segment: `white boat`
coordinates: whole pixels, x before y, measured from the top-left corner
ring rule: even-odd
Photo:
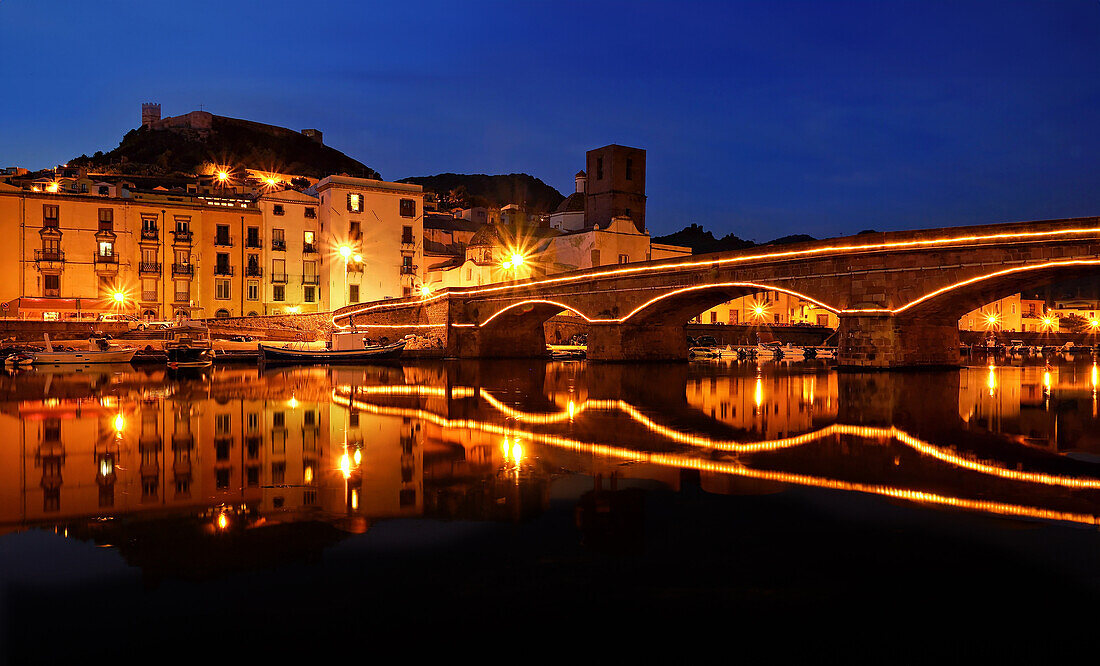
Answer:
[[[790,344],[784,345],[778,342],[770,342],[757,344],[757,357],[761,359],[779,359],[795,361],[804,360],[806,355],[804,348],[796,346]]]
[[[47,334],[43,334],[46,346],[46,351],[32,353],[34,365],[82,364],[129,363],[138,350],[134,348],[111,348],[105,339],[94,340],[100,349],[65,351],[55,350]]]

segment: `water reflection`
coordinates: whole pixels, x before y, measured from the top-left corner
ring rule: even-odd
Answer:
[[[690,479],[712,493],[771,493],[792,485],[887,497],[899,501],[999,515],[1097,525],[1100,479],[1096,365],[974,367],[951,372],[839,374],[823,366],[720,365],[600,366],[500,362],[431,364],[405,367],[220,369],[187,378],[123,368],[81,373],[33,373],[0,378],[0,530],[42,526],[103,541],[123,542],[137,520],[206,538],[302,523],[326,525],[324,542],[365,531],[376,521],[399,517],[521,521],[546,509],[556,480],[583,475],[597,479],[591,491],[577,497],[578,524],[587,543],[607,542],[608,529],[631,542],[629,517],[616,522],[604,512],[641,512],[641,502],[615,494],[615,485],[626,479],[654,480],[674,489]]]

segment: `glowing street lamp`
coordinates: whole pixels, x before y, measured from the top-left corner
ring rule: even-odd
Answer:
[[[125,297],[124,292],[120,291],[115,291],[113,295],[114,301],[120,305],[124,305]]]
[[[422,285],[420,290],[420,294],[422,298],[426,298],[430,296],[431,290],[428,285]]]
[[[1045,330],[1051,330],[1056,326],[1056,321],[1054,317],[1050,316],[1045,316],[1041,321],[1043,326]]]
[[[987,330],[993,329],[999,325],[1000,319],[999,315],[995,312],[991,312],[985,315],[985,322]]]

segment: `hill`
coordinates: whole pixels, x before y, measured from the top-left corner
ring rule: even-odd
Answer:
[[[713,252],[744,249],[754,247],[754,242],[742,239],[731,233],[717,240],[710,231],[704,230],[702,226],[693,223],[680,231],[664,236],[652,238],[652,242],[691,247],[693,254],[699,254]]]
[[[155,129],[144,127],[127,132],[118,147],[106,153],[97,152],[91,157],[83,155],[68,162],[73,166],[86,166],[93,170],[106,173],[145,175],[197,174],[204,164],[213,163],[320,178],[327,175],[345,173],[352,176],[380,178],[378,172],[339,151],[289,129],[238,119],[211,115],[209,129],[197,130],[186,126]]]
[[[520,205],[532,213],[550,213],[566,198],[562,194],[539,179],[527,174],[492,175],[443,173],[439,175],[403,178],[400,182],[422,185],[426,191],[435,192],[444,206],[468,207],[473,206],[499,207],[514,203]]]

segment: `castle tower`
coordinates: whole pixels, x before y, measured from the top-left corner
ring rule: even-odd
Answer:
[[[142,126],[147,126],[161,119],[161,105],[158,103],[143,103],[141,116],[142,120]]]
[[[596,225],[606,229],[613,217],[622,216],[630,217],[639,231],[645,232],[645,198],[646,150],[612,144],[586,152],[586,168],[585,224],[587,228]]]

